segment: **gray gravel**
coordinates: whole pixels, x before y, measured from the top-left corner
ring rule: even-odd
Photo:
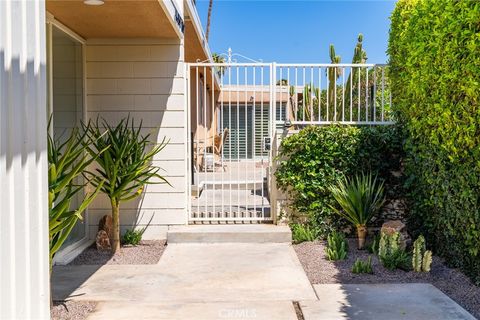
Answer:
[[[430,273],[407,272],[400,270],[391,271],[384,268],[380,263],[376,256],[372,255],[372,263],[374,274],[352,274],[351,268],[356,259],[359,258],[366,260],[370,254],[365,250],[356,250],[356,239],[349,239],[349,252],[346,260],[333,262],[327,260],[325,256],[325,242],[321,241],[311,242],[306,242],[299,244],[293,246],[299,259],[302,264],[307,275],[312,284],[345,283],[357,284],[364,283],[430,283],[434,285],[467,310],[476,318],[480,319],[480,287],[474,285],[460,270],[447,267],[441,258],[434,256]]]
[[[150,241],[142,241],[138,246],[122,246],[120,251],[114,255],[107,251],[105,252],[98,251],[94,245],[86,249],[69,264],[72,265],[102,265],[109,264],[107,265],[149,264],[157,264],[165,248],[166,244],[165,240],[152,240]]]
[[[65,301],[60,302],[55,301],[51,310],[51,320],[83,320],[87,318],[90,313],[94,310],[96,306],[96,302],[78,301]]]

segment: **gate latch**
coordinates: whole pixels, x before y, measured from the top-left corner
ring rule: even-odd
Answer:
[[[271,138],[269,137],[264,137],[264,141],[263,146],[264,151],[270,151],[271,149]]]

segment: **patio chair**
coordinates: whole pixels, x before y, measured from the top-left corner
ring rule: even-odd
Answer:
[[[203,167],[207,169],[212,168],[214,172],[216,167],[221,167],[226,172],[226,164],[222,162],[222,153],[224,145],[228,136],[229,130],[228,128],[225,128],[221,135],[216,135],[214,138],[212,152],[207,152],[204,157],[203,162]]]

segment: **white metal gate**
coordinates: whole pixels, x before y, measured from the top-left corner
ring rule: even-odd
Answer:
[[[274,220],[270,203],[269,177],[272,154],[270,148],[279,131],[290,132],[308,125],[322,125],[334,123],[358,125],[383,125],[392,123],[390,116],[391,105],[390,90],[385,71],[387,65],[367,64],[292,64],[260,63],[191,63],[186,65],[188,117],[190,131],[189,156],[191,163],[191,196],[189,222],[266,222]]]
[[[275,98],[272,94],[273,74],[271,64],[252,63],[244,64],[235,63],[223,64],[196,63],[188,65],[188,98],[191,141],[192,195],[190,209],[190,221],[245,222],[272,221],[267,187],[268,181],[267,177],[270,160],[269,139],[272,135],[272,108],[275,104]]]

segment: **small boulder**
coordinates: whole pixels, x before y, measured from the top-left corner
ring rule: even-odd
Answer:
[[[100,231],[102,230],[106,232],[110,240],[110,242],[113,238],[113,219],[111,215],[104,215],[100,220],[98,226],[98,231]]]
[[[399,232],[400,236],[399,238],[399,242],[400,248],[405,249],[410,245],[411,241],[411,239],[406,229],[406,225],[402,222],[399,220],[392,220],[384,223],[383,224],[381,228],[381,232],[390,235],[396,232]]]
[[[111,250],[111,247],[110,240],[106,231],[102,230],[101,230],[97,232],[96,239],[96,246],[99,251]]]

